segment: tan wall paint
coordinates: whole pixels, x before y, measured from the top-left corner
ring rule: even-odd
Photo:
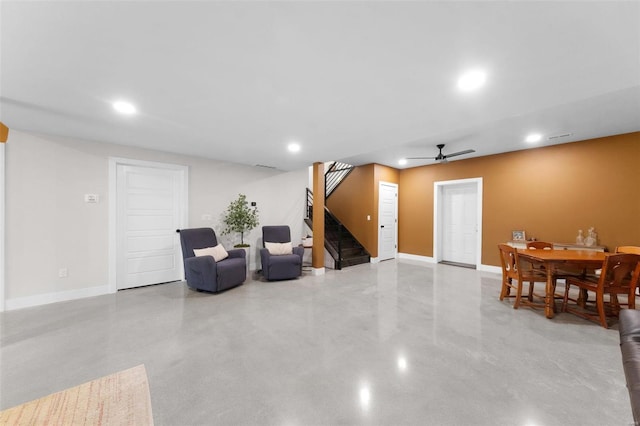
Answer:
[[[338,187],[327,201],[327,207],[347,228],[360,242],[373,258],[378,256],[378,234],[377,230],[378,216],[378,185],[380,181],[399,183],[399,170],[376,164],[371,164],[363,166],[356,167]],[[371,220],[367,220],[367,216],[371,216]]]
[[[612,250],[619,245],[640,245],[640,172],[640,132],[471,159],[400,170],[399,213],[399,252],[433,257],[433,182],[478,177],[483,177],[483,225],[482,264],[499,266],[496,244],[510,239],[512,230],[524,229],[528,237],[557,242],[573,242],[578,230],[594,226],[599,234],[599,243]]]
[[[374,190],[373,186],[374,176],[374,165],[370,164],[362,167],[356,167],[336,189],[327,200],[326,204],[328,208],[346,227],[360,242],[370,253],[375,246],[375,242],[370,229],[371,222],[366,220],[367,215],[373,216],[374,212]]]
[[[0,143],[6,143],[6,142],[8,139],[8,135],[9,131],[8,127],[1,122],[0,123]]]
[[[325,229],[325,201],[324,197],[325,189],[324,163],[317,162],[313,164],[313,193],[316,194],[312,208],[313,217],[312,230],[314,236],[312,254],[312,267],[317,269],[324,268],[324,251]]]

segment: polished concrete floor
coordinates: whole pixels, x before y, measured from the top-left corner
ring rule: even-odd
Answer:
[[[1,354],[0,409],[12,406],[139,364],[147,366],[155,425],[599,425],[633,425],[620,355],[617,325],[607,331],[596,324],[564,313],[549,321],[540,310],[512,309],[510,301],[499,302],[500,276],[457,267],[399,260],[358,266],[291,281],[266,283],[256,280],[222,294],[211,295],[190,291],[182,282],[123,291],[116,294],[1,313]]]

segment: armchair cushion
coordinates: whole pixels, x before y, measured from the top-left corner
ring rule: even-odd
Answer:
[[[212,256],[216,262],[226,259],[229,255],[228,253],[220,243],[214,247],[210,247],[201,249],[195,249],[193,250],[196,257],[203,256]]]
[[[285,255],[293,253],[293,248],[291,242],[280,243],[272,242],[264,242],[265,246],[271,255]]]

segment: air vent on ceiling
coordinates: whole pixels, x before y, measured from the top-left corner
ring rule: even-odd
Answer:
[[[265,165],[261,164],[256,164],[255,167],[258,167],[270,169],[276,169],[276,167],[272,166]]]
[[[555,139],[568,137],[574,135],[571,133],[564,133],[566,134],[561,134],[550,136],[549,135],[548,140],[553,140]]]

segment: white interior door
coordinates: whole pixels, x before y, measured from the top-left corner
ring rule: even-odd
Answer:
[[[476,261],[477,215],[477,190],[475,184],[462,184],[458,185],[447,185],[442,188],[442,260],[447,261],[475,265]]]
[[[378,219],[379,224],[378,247],[378,259],[379,261],[395,258],[397,253],[397,223],[398,185],[384,182],[379,182],[379,196]]]
[[[117,163],[116,170],[116,289],[123,289],[180,280],[183,275],[181,248],[176,230],[186,226],[186,168],[179,166],[167,167]]]

